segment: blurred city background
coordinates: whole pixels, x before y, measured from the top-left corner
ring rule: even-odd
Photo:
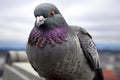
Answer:
[[[101,61],[101,66],[102,64],[105,80],[120,80],[120,0],[0,0],[0,74],[1,78],[0,79],[5,80],[1,77],[3,77],[5,68],[6,56],[11,50],[14,51],[25,51],[25,49],[28,37],[30,32],[34,25],[35,20],[33,12],[34,12],[34,8],[38,5],[42,3],[52,3],[57,6],[60,11],[66,20],[69,25],[75,25],[80,26],[87,30],[92,36],[94,41],[95,41],[100,57]]]

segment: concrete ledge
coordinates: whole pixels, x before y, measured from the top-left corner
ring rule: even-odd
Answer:
[[[5,65],[4,75],[3,76],[3,80],[31,80],[23,75],[25,74],[21,74],[21,73],[17,71],[13,68],[7,65]]]
[[[45,80],[45,79],[41,77],[40,79],[39,75],[36,73],[38,72],[35,72],[33,68],[31,66],[29,62],[18,62],[20,63],[16,62],[11,65],[11,66],[6,64],[5,67],[4,71],[3,80]]]
[[[17,62],[27,62],[28,60],[27,55],[25,51],[9,51],[7,55],[6,56],[6,63],[10,65],[12,65],[12,63]]]

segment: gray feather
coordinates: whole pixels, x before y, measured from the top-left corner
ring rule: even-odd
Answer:
[[[84,54],[88,61],[88,63],[92,70],[94,70],[96,72],[96,76],[100,76],[99,79],[96,80],[103,80],[103,75],[101,71],[99,72],[97,72],[101,69],[100,65],[100,61],[96,47],[95,43],[94,43],[90,34],[84,29],[80,27],[74,26],[70,26],[75,28],[76,28],[76,29],[78,32],[77,31],[78,35],[77,33],[80,43],[82,44],[80,44],[83,50]]]
[[[88,36],[83,34],[85,33],[81,31],[80,33],[79,29],[80,31],[80,28],[76,29],[71,27],[69,30],[68,39],[68,41],[60,44],[56,44],[55,47],[51,47],[50,45],[46,45],[45,47],[40,49],[35,46],[32,46],[28,44],[27,48],[27,52],[29,56],[27,57],[32,61],[31,63],[34,67],[35,68],[36,66],[36,71],[42,76],[50,78],[57,80],[80,80],[78,79],[87,80],[91,80],[95,77],[95,73],[93,69],[94,68],[99,67],[99,58],[95,47],[89,41],[92,39],[89,36],[87,37]],[[85,52],[90,52],[88,53],[87,54],[90,56],[86,58],[84,55],[87,55],[84,52],[85,49],[87,51]],[[91,64],[90,64],[86,61],[89,60],[93,63]],[[81,48],[81,45],[84,45],[84,47]],[[83,40],[84,41],[80,41],[79,38]],[[92,70],[90,67],[92,64]],[[79,31],[79,34],[78,32]]]

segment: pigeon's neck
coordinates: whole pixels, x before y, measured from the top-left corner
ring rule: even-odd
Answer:
[[[39,47],[45,47],[43,46],[47,43],[53,46],[56,44],[54,43],[62,43],[62,42],[67,40],[67,27],[58,27],[51,29],[47,29],[45,30],[39,29],[35,27],[34,27],[30,34],[28,42],[30,45],[35,45]]]

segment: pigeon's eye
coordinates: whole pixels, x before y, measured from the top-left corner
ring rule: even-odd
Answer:
[[[54,11],[51,11],[50,13],[50,17],[53,17],[54,15]]]

